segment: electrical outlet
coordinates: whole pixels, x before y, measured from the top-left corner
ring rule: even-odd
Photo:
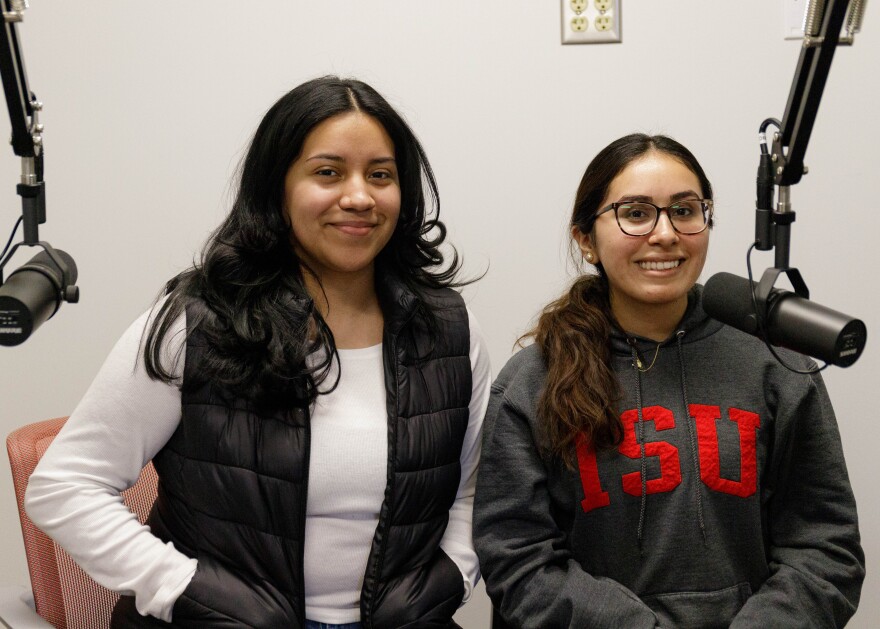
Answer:
[[[562,44],[612,43],[621,41],[621,0],[561,0],[561,8]]]

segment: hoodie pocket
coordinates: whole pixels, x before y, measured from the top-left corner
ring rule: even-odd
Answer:
[[[727,628],[752,593],[749,583],[745,582],[724,589],[700,592],[678,592],[658,594],[643,597],[644,602],[654,611],[658,618],[660,626],[679,629],[702,629]]]

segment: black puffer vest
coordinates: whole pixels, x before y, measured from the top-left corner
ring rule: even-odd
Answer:
[[[309,410],[306,406],[260,412],[244,399],[232,399],[210,384],[191,391],[184,388],[181,425],[153,460],[159,477],[159,494],[149,521],[154,533],[199,562],[197,573],[173,609],[173,627],[246,627],[299,629],[304,626],[303,546],[309,462]],[[460,295],[449,289],[413,293],[397,283],[383,288],[381,299],[386,320],[383,344],[388,420],[388,480],[361,592],[361,620],[367,628],[456,627],[451,619],[464,594],[462,574],[439,546],[459,484],[461,448],[468,423],[471,383],[468,316]],[[113,627],[169,626],[158,619],[139,617],[130,599],[123,599],[115,610]],[[204,346],[198,330],[189,330],[184,378],[191,377]],[[431,310],[438,333],[429,335],[422,312]],[[188,308],[188,322],[195,319]]]

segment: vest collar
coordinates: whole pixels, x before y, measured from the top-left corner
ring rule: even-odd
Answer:
[[[385,319],[385,325],[386,331],[395,334],[399,332],[421,306],[421,299],[418,294],[409,287],[396,275],[385,271],[376,281],[376,289]]]

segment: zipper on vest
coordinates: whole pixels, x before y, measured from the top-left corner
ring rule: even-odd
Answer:
[[[306,623],[306,611],[304,559],[304,555],[307,503],[310,463],[311,434],[310,427],[311,415],[310,406],[306,405],[303,410],[305,422],[304,428],[305,442],[303,479],[303,493],[305,500],[301,501],[302,516],[298,518],[300,523],[300,546],[301,550],[300,555],[299,566],[301,577],[299,586],[300,607],[301,613],[300,617],[301,627],[305,627]]]
[[[382,541],[373,565],[372,576],[373,590],[369,601],[364,601],[362,592],[362,622],[366,629],[373,629],[372,617],[378,583],[378,575],[383,564],[388,542],[389,520],[393,511],[393,504],[395,472],[392,468],[392,462],[396,454],[396,444],[397,424],[400,415],[399,408],[399,385],[397,352],[398,346],[397,342],[401,331],[407,327],[415,316],[416,309],[412,309],[394,336],[390,334],[391,340],[389,353],[391,365],[394,369],[394,381],[393,385],[394,399],[394,415],[387,418],[389,430],[388,439],[388,447],[386,493],[386,497],[380,510],[380,515],[374,539],[380,528],[383,532]],[[385,511],[387,515],[383,518],[382,507],[387,507]],[[383,355],[383,371],[386,371]]]

